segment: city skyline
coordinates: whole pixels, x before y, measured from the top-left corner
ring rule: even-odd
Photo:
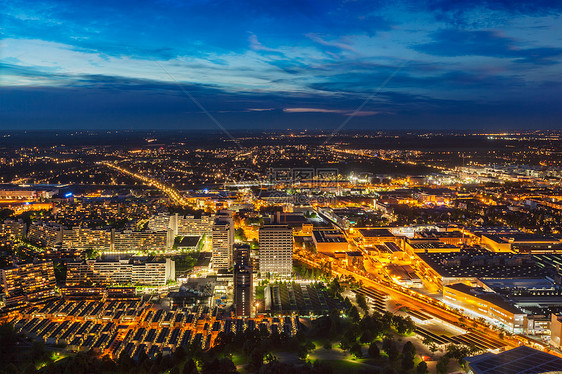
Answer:
[[[562,369],[562,2],[490,0],[241,0],[0,0],[0,363],[0,374],[96,373],[101,374],[450,374],[543,374]]]
[[[220,129],[307,129],[333,130],[346,121],[346,128],[395,129],[501,129],[560,128],[561,64],[562,54],[560,5],[549,1],[508,3],[503,1],[451,2],[402,1],[391,6],[375,2],[191,2],[73,2],[41,0],[32,2],[2,1],[3,36],[0,63],[2,68],[0,88],[4,103],[0,109],[0,129]]]

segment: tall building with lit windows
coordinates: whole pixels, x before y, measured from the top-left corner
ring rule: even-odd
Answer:
[[[232,262],[234,238],[234,228],[233,211],[224,210],[216,213],[216,214],[212,229],[212,258],[213,268],[216,270],[223,270],[228,269],[232,266]]]
[[[252,315],[253,295],[253,269],[250,260],[250,245],[241,245],[234,248],[234,298],[235,314],[239,317],[246,316],[248,317]]]
[[[293,229],[286,225],[265,225],[259,229],[259,270],[262,276],[268,273],[272,275],[284,276],[288,276],[292,273],[293,261]]]

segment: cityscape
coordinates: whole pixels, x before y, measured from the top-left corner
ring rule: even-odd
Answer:
[[[562,374],[562,21],[562,5],[547,1],[345,1],[130,1],[0,0],[0,292],[0,374],[230,374]]]
[[[397,134],[382,132],[363,134],[345,132],[336,136],[331,147],[322,144],[325,133],[296,132],[256,133],[250,138],[238,137],[240,148],[224,135],[209,132],[207,145],[190,139],[190,134],[116,132],[113,137],[134,139],[126,145],[84,146],[5,143],[1,154],[3,182],[1,196],[2,321],[11,325],[22,352],[4,351],[48,370],[60,370],[81,356],[117,372],[130,364],[150,370],[196,372],[284,372],[288,370],[373,372],[377,370],[459,372],[473,366],[473,358],[514,354],[537,355],[527,362],[544,371],[560,369],[562,324],[562,225],[562,148],[558,131],[493,134],[410,132],[397,135],[413,149],[391,149],[387,139]],[[49,134],[63,142],[70,137],[93,137],[103,144],[105,132],[60,133]],[[509,163],[488,163],[510,153]],[[532,151],[511,154],[512,145]],[[466,143],[468,137],[475,146],[455,149]]]

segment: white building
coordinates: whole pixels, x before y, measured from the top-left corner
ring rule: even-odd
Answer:
[[[229,269],[232,265],[234,237],[234,230],[233,211],[224,210],[216,213],[216,214],[212,229],[212,258],[213,268],[216,270]]]
[[[293,261],[293,231],[288,225],[266,225],[259,229],[259,242],[260,246],[259,255],[259,270],[262,276],[268,273],[281,276],[288,276],[292,273]]]

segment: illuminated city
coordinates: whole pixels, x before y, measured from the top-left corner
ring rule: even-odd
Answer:
[[[76,3],[61,1],[1,2],[5,23],[0,58],[0,313],[0,373],[115,373],[174,374],[245,373],[516,374],[562,373],[562,126],[561,119],[562,7],[545,2],[522,2],[512,7],[504,2],[397,2],[395,6],[362,1],[294,2],[124,2]]]

